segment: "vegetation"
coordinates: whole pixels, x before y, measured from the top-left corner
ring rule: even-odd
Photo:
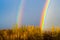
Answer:
[[[10,29],[4,29],[6,30],[2,29],[4,30],[0,30],[0,40],[60,40],[60,30],[58,30],[58,27],[54,32],[54,28],[52,28],[52,31],[41,31],[39,27],[31,26],[23,26],[19,28],[16,26],[14,27],[16,28]]]

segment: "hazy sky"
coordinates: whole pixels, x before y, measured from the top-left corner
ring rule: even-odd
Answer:
[[[53,24],[55,27],[60,26],[60,0],[51,0],[49,6],[47,10],[45,21],[45,23],[44,27],[47,28],[45,27],[50,27],[51,28]]]
[[[17,19],[18,12],[18,8],[21,2],[21,0],[0,0],[0,28],[9,28],[14,24],[16,23]],[[39,25],[40,20],[42,11],[43,8],[46,0],[26,0],[25,2],[23,14],[22,12],[23,16],[22,14],[22,24],[25,25],[34,25],[32,24],[37,25]],[[60,0],[51,0],[50,4],[49,5],[48,10],[46,14],[47,14],[45,21],[45,25],[49,24],[47,25],[49,26],[53,24],[56,25],[60,25]]]

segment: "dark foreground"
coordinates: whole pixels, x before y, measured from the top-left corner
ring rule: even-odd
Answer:
[[[29,27],[23,27],[25,28],[21,28],[17,29],[18,28],[14,29],[10,29],[0,30],[0,40],[60,40],[60,31],[56,32],[56,31],[51,32],[53,31],[47,31],[49,32],[45,31],[47,32],[42,32],[42,34],[39,28]]]

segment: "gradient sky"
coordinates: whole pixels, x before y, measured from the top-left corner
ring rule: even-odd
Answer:
[[[17,19],[18,12],[18,8],[21,2],[21,0],[0,0],[0,28],[11,28],[12,25],[16,23]],[[37,25],[39,25],[41,13],[44,5],[45,4],[45,0],[26,0],[24,8],[24,11],[22,12],[24,12],[22,16],[23,16],[22,19],[22,24],[26,25],[30,24],[28,25],[34,25],[32,24]]]
[[[18,15],[18,8],[21,2],[21,0],[0,0],[0,28],[11,28],[12,25],[16,23],[17,20],[17,15]],[[43,9],[45,3],[45,0],[27,0],[25,1],[24,10],[23,13],[22,13],[23,15],[22,15],[22,23],[23,25],[33,25],[34,24],[34,25],[39,25],[40,19],[41,18],[42,9]],[[60,21],[59,21],[60,20],[60,11],[59,12],[60,8],[59,7],[60,7],[60,1],[59,0],[55,0],[55,4],[53,4],[53,1],[52,2],[50,2],[50,6],[52,5],[55,5],[56,7],[53,12],[50,13],[58,13],[59,14],[59,19],[57,14],[53,14],[56,15],[57,21],[55,23],[57,22],[57,25],[58,23],[60,24]],[[53,10],[51,7],[48,10],[51,11],[51,9]],[[52,17],[53,21],[55,20]],[[53,15],[51,14],[50,16]],[[57,22],[58,20],[59,22]],[[55,11],[57,11],[55,12]],[[57,8],[58,8],[58,9]],[[56,9],[57,9],[57,10]]]

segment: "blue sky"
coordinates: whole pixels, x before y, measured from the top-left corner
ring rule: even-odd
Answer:
[[[22,24],[33,25],[34,24],[35,25],[39,25],[41,14],[42,10],[44,6],[45,0],[26,0],[26,3],[24,9],[25,7],[22,20]]]
[[[17,19],[18,12],[18,8],[21,2],[21,0],[0,0],[0,28],[9,28],[14,24],[16,23]],[[27,24],[32,25],[34,24],[35,25],[39,25],[41,13],[44,5],[45,4],[45,0],[26,0],[26,2],[24,8],[24,12],[22,16],[23,16],[22,21],[23,26],[24,24],[27,25],[25,24],[29,25]]]
[[[18,9],[20,5],[21,1],[22,0],[0,0],[0,28],[11,28],[14,23],[15,25],[17,21],[17,17],[19,9]],[[25,25],[39,25],[39,24],[41,17],[42,10],[44,6],[45,2],[45,0],[25,0],[24,11],[23,10],[22,20],[22,24]],[[51,0],[49,6],[47,10],[45,21],[45,27],[47,24],[47,28],[49,26],[50,28],[51,25],[60,26],[60,0]]]
[[[16,23],[16,17],[18,4],[19,2],[15,0],[0,0],[0,28],[7,28],[11,27],[12,24]]]

